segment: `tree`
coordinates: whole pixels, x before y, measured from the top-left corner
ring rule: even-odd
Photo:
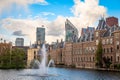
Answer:
[[[5,49],[4,54],[3,52],[0,56],[0,60],[1,64],[0,62],[0,68],[2,68],[6,69],[7,67],[7,70],[10,66],[10,62],[9,64],[10,58],[10,50],[9,49]]]
[[[112,63],[109,57],[105,58],[107,57],[103,57],[103,61],[105,64],[106,69],[107,68],[110,68],[110,66]]]
[[[0,68],[8,69],[12,69],[10,68],[15,69],[24,68],[25,66],[25,52],[21,49],[13,49],[11,52],[10,49],[6,49],[5,52],[0,55]]]
[[[18,48],[12,50],[11,58],[11,62],[12,68],[16,68],[16,69],[20,68],[24,68],[25,66],[25,52],[21,49],[16,49]]]
[[[102,55],[103,49],[102,51],[102,46],[101,39],[98,44],[95,57],[96,57],[96,67],[102,67]]]

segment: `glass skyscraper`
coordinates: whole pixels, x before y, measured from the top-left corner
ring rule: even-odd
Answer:
[[[43,44],[45,41],[45,29],[42,25],[42,27],[38,27],[36,31],[36,40],[37,44]]]
[[[78,31],[76,27],[67,19],[66,20],[65,25],[65,29],[66,35],[65,33],[66,37],[65,35],[65,41],[68,42],[77,42],[78,40]]]

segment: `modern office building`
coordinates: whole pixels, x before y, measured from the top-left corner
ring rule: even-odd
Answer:
[[[45,41],[45,30],[44,26],[40,27],[37,27],[36,34],[36,40],[37,44],[43,44]]]
[[[16,46],[24,46],[24,39],[22,38],[16,38],[15,45]]]
[[[77,42],[78,40],[78,31],[76,27],[67,19],[66,18],[65,27],[65,42]]]

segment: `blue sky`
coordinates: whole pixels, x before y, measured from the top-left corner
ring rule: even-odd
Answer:
[[[22,11],[22,9],[15,11],[13,11],[17,9],[14,9],[14,8],[10,10],[10,11],[6,13],[6,10],[2,15],[1,13],[1,18],[6,18],[11,16],[16,18],[20,18],[17,16],[20,15],[23,17],[21,18],[25,18],[29,15],[31,15],[35,16],[41,14],[41,12],[50,12],[56,14],[53,16],[47,16],[49,20],[54,20],[57,16],[58,15],[69,16],[73,16],[73,15],[70,10],[70,8],[74,5],[74,1],[72,0],[46,0],[48,3],[48,5],[32,4],[28,5],[28,8],[30,12],[26,12]],[[120,14],[119,16],[120,10],[120,5],[119,7],[120,0],[99,0],[99,4],[105,6],[107,9],[107,13],[111,16],[115,16],[120,18]],[[85,0],[80,0],[83,1]]]
[[[119,18],[120,20],[120,5],[119,7],[120,0],[92,0],[93,1],[100,3],[98,4],[97,5],[98,9],[101,9],[99,13],[97,14],[96,12],[98,11],[94,11],[94,7],[93,9],[89,8],[89,6],[86,6],[87,4],[88,3],[92,5],[92,2],[90,2],[91,0],[38,0],[35,2],[31,0],[31,2],[28,0],[21,0],[21,2],[20,2],[16,0],[8,0],[8,3],[6,2],[7,0],[5,0],[0,2],[1,7],[0,10],[0,37],[2,37],[8,40],[13,41],[14,41],[16,37],[24,37],[27,43],[31,41],[34,42],[35,40],[31,39],[33,36],[33,35],[29,34],[31,33],[29,32],[34,30],[29,30],[29,27],[25,27],[28,26],[32,27],[30,28],[32,29],[36,28],[38,26],[45,25],[48,27],[49,27],[46,33],[47,39],[46,41],[51,42],[56,40],[49,40],[53,37],[56,39],[59,37],[64,38],[64,19],[69,18],[74,25],[80,30],[80,28],[81,28],[85,26],[91,26],[92,24],[93,23],[98,24],[94,21],[99,19],[98,18],[103,14],[105,14],[108,16],[114,16]],[[84,22],[84,26],[81,23],[83,23],[81,19],[81,15],[84,17],[86,17],[87,15],[85,10],[83,9],[91,11],[90,14],[88,13],[88,18],[84,18],[82,19],[86,20],[86,19],[94,17],[91,23],[89,19],[85,24]],[[26,36],[12,35],[14,34],[12,33],[17,31],[22,33],[20,34],[26,34]],[[55,29],[55,31],[58,31],[59,34],[56,34],[56,32],[51,32],[53,31],[51,30]],[[91,14],[96,15],[97,15],[97,17],[91,16]],[[26,30],[28,28],[28,31],[23,30],[24,26]],[[83,26],[81,27],[80,25],[79,27],[79,23]],[[85,5],[82,5],[82,1],[83,3]],[[32,34],[35,34],[35,30],[34,32]],[[82,10],[81,7],[81,6],[83,6]],[[22,27],[23,28],[18,28],[18,27]],[[29,25],[27,23],[29,23],[31,24]],[[79,9],[80,6],[80,11]],[[34,36],[34,37],[35,39],[35,35]],[[86,1],[86,3],[84,2]],[[52,28],[51,26],[52,24]],[[28,34],[29,36],[27,36]],[[29,38],[27,37],[31,37]],[[75,12],[72,12],[73,11]],[[9,23],[11,24],[8,24]],[[87,25],[88,24],[90,25]]]

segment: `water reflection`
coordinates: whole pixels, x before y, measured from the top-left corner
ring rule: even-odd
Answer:
[[[113,72],[101,71],[89,70],[77,69],[57,68],[52,68],[48,70],[50,71],[49,72],[50,74],[54,74],[57,76],[52,76],[40,77],[39,75],[39,71],[36,69],[32,69],[16,70],[0,70],[0,80],[120,80],[120,72]],[[35,76],[30,76],[33,75]]]

